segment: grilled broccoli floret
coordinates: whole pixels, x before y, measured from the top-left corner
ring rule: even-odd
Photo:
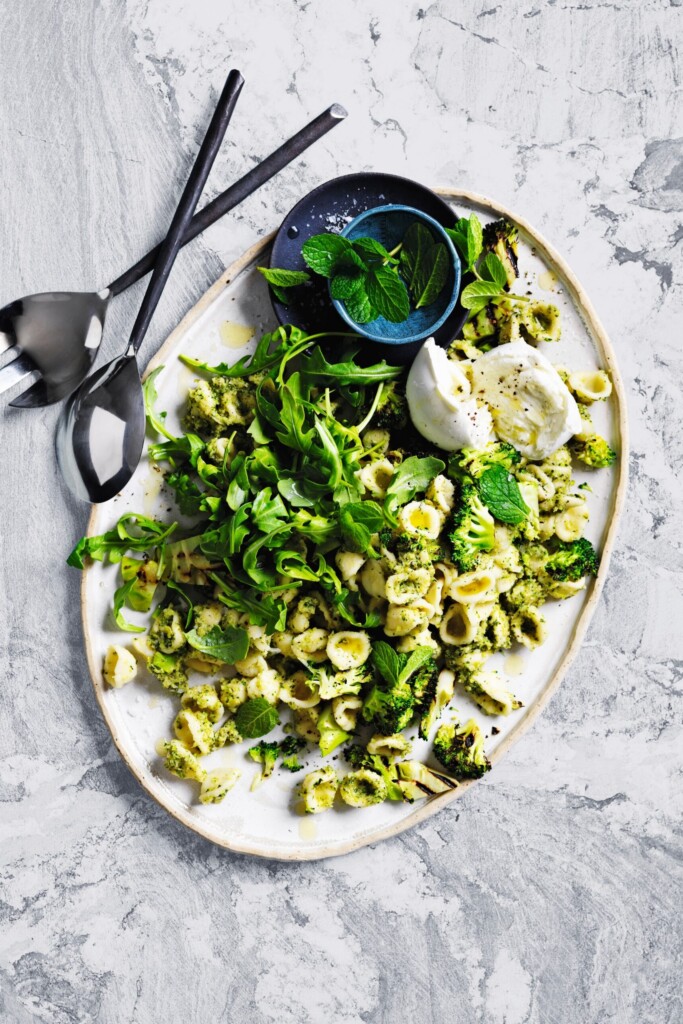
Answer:
[[[437,664],[433,657],[426,662],[413,674],[410,681],[416,704],[416,710],[421,711],[427,708],[430,704],[434,697],[436,690],[439,671]]]
[[[365,770],[377,773],[383,780],[386,787],[386,797],[390,800],[403,800],[403,794],[397,782],[397,773],[394,766],[388,767],[381,757],[371,754],[359,744],[354,744],[344,750],[344,757],[355,771]]]
[[[514,283],[518,275],[518,228],[503,218],[484,226],[483,237],[485,247],[499,258],[505,270],[507,279],[506,290],[509,290]]]
[[[467,572],[475,566],[481,552],[491,550],[494,546],[494,520],[489,511],[480,499],[473,481],[467,476],[457,482],[455,504],[451,519],[448,536],[451,546],[451,560],[460,572]]]
[[[385,381],[375,413],[372,419],[372,427],[391,430],[403,429],[408,424],[408,409],[404,385],[396,381]]]
[[[574,457],[588,467],[593,468],[604,468],[613,464],[617,457],[616,452],[612,449],[604,438],[596,434],[591,434],[580,439],[576,438],[571,442],[571,449]]]
[[[471,779],[480,777],[492,767],[484,752],[484,738],[483,733],[474,719],[470,719],[465,725],[459,728],[457,723],[445,723],[440,726],[436,734],[433,747],[436,759],[458,779]]]
[[[248,751],[251,758],[262,766],[260,775],[256,777],[256,785],[271,775],[275,766],[280,750],[278,742],[262,740]]]
[[[298,761],[298,753],[306,746],[306,742],[302,738],[293,736],[287,736],[280,744],[280,753],[282,756],[281,768],[285,769],[291,772],[297,772],[303,769],[304,766]]]
[[[415,708],[415,698],[409,681],[402,681],[390,686],[386,684],[378,684],[373,687],[364,702],[362,709],[362,716],[365,721],[371,724],[378,732],[387,735],[402,731],[411,722]]]
[[[503,465],[508,471],[512,471],[513,467],[520,462],[521,457],[519,453],[511,444],[504,442],[491,442],[484,448],[480,450],[469,448],[464,449],[451,459],[454,469],[463,469],[473,478],[478,479],[486,469],[498,464]]]
[[[540,581],[533,577],[521,577],[507,593],[503,594],[501,598],[507,610],[512,612],[517,611],[529,606],[538,607],[546,601],[545,589]]]
[[[585,537],[574,541],[568,542],[559,541],[556,550],[549,556],[544,568],[545,572],[555,580],[563,582],[568,581],[572,582],[577,581],[587,575],[596,575],[599,567],[599,559],[591,543]]]
[[[341,729],[333,717],[332,706],[331,703],[322,711],[317,720],[316,725],[320,735],[318,742],[321,753],[326,756],[332,752],[336,747],[350,739],[350,734]]]

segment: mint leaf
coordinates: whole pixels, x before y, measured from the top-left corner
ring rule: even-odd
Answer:
[[[357,291],[344,300],[345,307],[350,318],[358,324],[366,323],[376,319],[379,314],[377,309],[373,306],[364,288]]]
[[[306,241],[302,247],[302,255],[307,265],[316,273],[328,278],[332,276],[335,270],[335,264],[345,255],[355,256],[351,242],[340,235],[328,233],[315,235]]]
[[[277,710],[264,697],[256,697],[247,701],[238,708],[234,718],[235,726],[242,737],[246,739],[253,739],[264,735],[271,731],[279,722],[279,716]]]
[[[400,256],[400,269],[412,295],[414,292],[414,288],[417,276],[420,272],[425,260],[434,244],[431,232],[421,222],[415,221],[407,230],[403,240]]]
[[[398,468],[393,475],[387,491],[384,503],[384,513],[392,523],[396,522],[395,513],[398,508],[412,500],[417,492],[426,490],[429,484],[445,467],[445,463],[440,459],[430,456],[422,458],[415,456],[409,456]]]
[[[401,683],[406,682],[410,677],[415,672],[427,662],[434,657],[434,652],[431,648],[424,646],[417,646],[402,666],[397,682]]]
[[[391,685],[395,685],[398,681],[400,676],[403,662],[399,654],[387,643],[383,641],[378,641],[372,644],[372,660],[375,667],[384,680]]]
[[[304,271],[297,271],[285,269],[258,267],[258,270],[269,284],[285,288],[296,286],[310,281],[310,275]]]
[[[352,244],[355,252],[359,254],[364,260],[372,259],[391,260],[392,258],[384,246],[377,240],[368,236],[364,236],[354,240]]]
[[[481,223],[475,213],[468,218],[460,218],[453,229],[445,229],[464,261],[463,272],[468,272],[474,267],[481,254],[483,246],[483,231]]]
[[[336,274],[332,279],[330,286],[330,293],[332,298],[336,300],[344,300],[355,294],[363,285],[363,273],[359,271],[354,272],[341,272]]]
[[[500,294],[501,289],[492,281],[474,281],[463,289],[460,298],[461,305],[466,309],[470,310],[472,314],[478,312],[482,309],[494,298]]]
[[[530,510],[523,499],[517,481],[501,464],[489,467],[481,476],[478,483],[481,499],[495,518],[502,522],[513,525],[520,523],[528,516]]]
[[[405,285],[395,272],[379,266],[373,268],[368,274],[366,281],[367,296],[374,308],[388,321],[398,323],[407,319],[410,312],[410,301]]]
[[[232,664],[246,657],[249,647],[249,636],[243,628],[227,627],[224,631],[216,625],[204,635],[200,636],[194,629],[185,634],[186,640],[194,649],[228,664]]]
[[[444,244],[438,243],[431,248],[414,276],[413,297],[417,309],[427,306],[434,302],[443,289],[448,276],[449,266],[449,254]]]
[[[478,268],[478,275],[485,281],[490,281],[498,286],[498,290],[502,291],[507,282],[507,277],[505,269],[499,257],[493,253],[488,253],[481,262]]]

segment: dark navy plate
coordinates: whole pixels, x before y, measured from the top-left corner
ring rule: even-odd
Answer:
[[[273,242],[270,266],[295,270],[308,270],[301,255],[302,244],[313,235],[325,232],[339,232],[352,220],[365,211],[381,205],[396,204],[418,208],[444,227],[453,227],[458,217],[446,202],[425,186],[405,178],[389,174],[363,172],[338,177],[319,186],[299,201],[285,218]],[[328,293],[328,281],[314,274],[309,284],[293,289],[291,303],[284,304],[271,295],[274,311],[281,324],[292,324],[309,332],[331,330],[347,331],[348,327],[334,309]],[[362,340],[363,355],[372,358],[385,358],[394,363],[410,362],[421,346],[422,340],[398,346]],[[458,335],[468,315],[458,301],[453,311],[435,335],[437,343],[446,346]]]

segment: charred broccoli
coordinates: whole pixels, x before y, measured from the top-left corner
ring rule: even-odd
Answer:
[[[293,773],[302,770],[304,766],[299,761],[298,754],[306,745],[305,740],[299,737],[289,736],[280,742],[280,753],[282,756],[281,768],[285,769]]]
[[[372,427],[390,430],[402,429],[408,424],[408,408],[403,384],[396,381],[385,381],[382,388],[382,392],[374,415],[372,419]]]
[[[465,477],[456,482],[456,494],[454,510],[451,515],[451,520],[448,536],[451,546],[451,560],[460,572],[467,572],[475,566],[481,552],[491,550],[494,545],[494,520],[486,506],[481,502],[475,485],[471,478]]]
[[[521,457],[518,451],[510,444],[506,442],[490,442],[486,447],[480,450],[472,448],[466,448],[451,459],[453,471],[464,470],[475,479],[479,479],[485,470],[494,465],[502,464],[509,472],[520,461]]]
[[[389,767],[379,756],[369,754],[367,750],[359,744],[354,744],[344,750],[344,757],[355,771],[366,770],[377,773],[383,780],[386,786],[388,800],[403,800],[403,793],[397,782],[397,773],[395,767]]]
[[[391,685],[384,683],[374,685],[365,700],[362,709],[362,716],[365,721],[373,725],[376,730],[384,735],[390,735],[401,731],[407,727],[412,719],[415,708],[415,698],[409,681],[398,681]]]
[[[604,438],[596,434],[591,434],[580,439],[576,437],[571,443],[571,451],[575,458],[590,468],[604,468],[612,465],[616,458],[616,452],[612,449]]]
[[[544,567],[545,572],[555,580],[563,582],[572,582],[577,581],[587,575],[596,575],[599,567],[599,559],[591,543],[585,537],[569,542],[558,541],[557,549],[548,557]]]
[[[457,723],[444,723],[439,727],[434,740],[434,754],[441,764],[458,779],[472,779],[480,777],[492,767],[484,752],[484,738],[483,733],[474,719],[470,719],[465,725],[459,728]]]
[[[278,741],[270,741],[262,740],[248,751],[251,758],[262,765],[261,773],[257,780],[259,782],[267,778],[271,775],[280,752]]]
[[[518,275],[518,229],[506,219],[502,218],[485,226],[483,232],[483,238],[485,247],[499,258],[505,270],[507,279],[506,290],[510,290]]]

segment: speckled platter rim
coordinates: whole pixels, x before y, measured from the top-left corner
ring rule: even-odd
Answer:
[[[534,723],[559,685],[577,653],[596,607],[606,578],[626,496],[628,476],[628,430],[625,394],[613,347],[587,295],[565,260],[527,221],[508,208],[477,193],[449,188],[437,188],[436,193],[452,202],[472,204],[486,209],[497,217],[504,216],[513,221],[551,268],[560,272],[573,304],[591,331],[602,359],[612,378],[618,430],[620,455],[617,481],[613,496],[610,520],[603,544],[599,573],[592,584],[592,591],[568,639],[564,655],[559,665],[524,717],[492,754],[491,761],[494,766]],[[226,840],[198,822],[182,809],[170,806],[153,791],[129,754],[108,711],[100,669],[91,645],[87,622],[86,586],[88,569],[83,572],[81,588],[81,613],[88,667],[98,703],[115,745],[125,763],[141,785],[156,802],[185,826],[208,840],[233,852],[282,861],[304,861],[339,856],[392,837],[416,825],[442,810],[471,786],[473,781],[461,783],[456,790],[427,800],[406,817],[395,824],[359,836],[346,843],[313,848],[305,845],[287,851],[270,853],[252,843]],[[267,249],[275,236],[273,232],[254,245],[229,266],[176,327],[146,368],[145,375],[163,363],[180,339],[228,284]],[[97,506],[92,507],[87,528],[88,536],[93,534]]]

